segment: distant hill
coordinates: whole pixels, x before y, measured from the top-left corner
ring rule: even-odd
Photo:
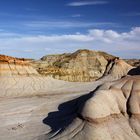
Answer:
[[[92,81],[97,79],[101,77],[104,73],[109,62],[114,60],[117,57],[101,51],[97,51],[89,50],[83,49],[85,50],[77,50],[76,52],[72,53],[67,53],[55,55],[48,55],[44,56],[38,61],[34,61],[33,65],[37,70],[40,74],[53,77],[54,78],[62,80],[71,81],[76,81],[83,82]]]
[[[132,66],[136,67],[140,67],[140,59],[124,59],[126,62]]]

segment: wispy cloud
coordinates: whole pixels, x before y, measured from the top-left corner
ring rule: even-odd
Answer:
[[[25,8],[26,11],[34,12],[39,11],[39,9],[31,8],[27,7],[29,8]]]
[[[67,4],[67,6],[80,6],[93,5],[100,5],[110,3],[107,1],[75,1],[77,2],[72,2]]]
[[[70,17],[78,18],[76,17],[82,17],[84,15],[79,14],[75,14]]]
[[[140,16],[140,12],[134,12],[130,13],[126,13],[122,15],[124,16]]]
[[[31,21],[33,22],[29,22],[23,23],[24,26],[32,28],[50,28],[48,29],[53,28],[81,28],[81,27],[85,28],[89,27],[88,28],[94,27],[98,27],[111,26],[109,27],[115,26],[113,27],[120,26],[116,23],[108,22],[86,22],[70,21]],[[77,16],[77,17],[81,15],[76,15],[75,14],[75,18]]]

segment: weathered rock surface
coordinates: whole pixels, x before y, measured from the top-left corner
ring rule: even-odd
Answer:
[[[64,80],[67,81],[71,81],[75,82],[76,81],[80,82],[93,81],[101,77],[104,73],[106,69],[108,62],[115,59],[115,56],[113,56],[104,52],[87,50],[79,50],[75,52],[70,54],[51,55],[50,55],[42,57],[40,61],[35,61],[33,64],[33,65],[37,70],[40,74],[50,76],[56,79]]]
[[[8,56],[2,55],[0,55],[0,76],[25,76],[38,75],[38,72],[33,68],[32,67],[26,59],[21,59]]]
[[[73,122],[66,127],[63,131],[51,139],[55,140],[67,140],[65,139],[74,140],[128,140],[140,140],[140,76],[128,76],[126,77],[116,81],[107,83],[101,86],[100,87],[96,92],[94,92],[92,97],[86,101],[86,102],[83,106],[81,112],[80,106],[78,103],[80,111],[75,112],[71,111],[71,114],[68,115],[71,116],[73,114],[77,114],[77,116],[73,121]],[[64,117],[63,119],[67,118],[69,116],[62,116]],[[47,134],[46,137],[47,139]]]
[[[74,53],[70,54],[50,55],[42,57],[40,61],[35,61],[34,60],[33,65],[41,75],[44,75],[53,77],[53,78],[67,81],[71,81],[75,82],[76,81],[82,82],[89,81],[87,82],[96,80],[105,76],[108,76],[105,78],[115,79],[113,80],[121,78],[122,76],[126,76],[130,70],[134,68],[135,67],[127,63],[123,60],[116,57],[103,52],[99,52],[87,50],[79,50]]]
[[[131,76],[131,73],[129,73],[131,69],[132,70],[136,68],[134,67],[133,67],[125,62],[124,60],[120,59],[116,59],[114,60],[109,62],[107,66],[106,65],[106,69],[102,77],[101,76],[102,81],[103,79],[105,80],[106,78],[106,81],[112,80],[116,80],[121,78],[122,77],[130,74]],[[135,71],[134,74],[135,75],[136,75]]]

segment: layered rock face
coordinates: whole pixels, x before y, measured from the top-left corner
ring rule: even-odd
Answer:
[[[64,131],[53,138],[51,138],[55,140],[57,139],[64,140],[68,139],[75,140],[126,140],[139,140],[140,138],[140,76],[128,76],[126,77],[116,81],[107,83],[101,86],[100,87],[93,95],[89,100],[87,100],[82,109],[83,110],[79,112],[81,117],[77,117],[68,127],[66,127]]]
[[[21,75],[25,76],[38,75],[38,72],[34,69],[32,67],[27,60],[23,59],[16,58],[8,56],[2,55],[0,55],[0,76],[15,76],[13,75],[17,76],[18,75],[23,76]]]
[[[79,50],[71,54],[52,55],[46,56],[45,56],[39,61],[34,62],[34,66],[40,74],[44,75],[48,75],[54,78],[62,80],[70,81],[77,82],[75,81],[81,82],[92,81],[97,79],[101,77],[104,73],[106,69],[108,62],[115,59],[115,57],[106,53],[97,51],[83,50]]]

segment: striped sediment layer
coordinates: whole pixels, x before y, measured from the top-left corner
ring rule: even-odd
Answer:
[[[28,76],[33,75],[38,75],[37,71],[34,69],[32,67],[29,62],[25,59],[21,59],[7,56],[3,55],[0,55],[0,76],[12,76],[17,75],[15,76],[21,75],[19,76],[24,75]]]

